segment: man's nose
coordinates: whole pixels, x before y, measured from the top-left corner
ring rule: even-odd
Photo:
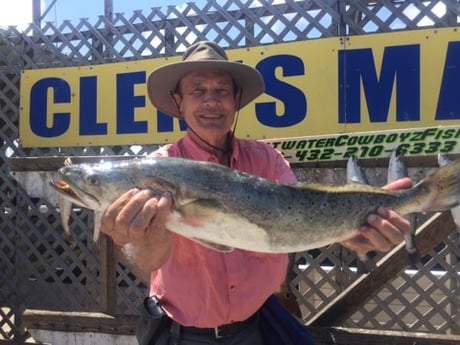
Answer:
[[[220,104],[221,102],[220,93],[219,95],[218,91],[210,90],[204,94],[203,101],[205,104],[210,105]]]

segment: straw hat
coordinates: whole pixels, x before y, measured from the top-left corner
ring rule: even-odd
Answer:
[[[229,72],[240,91],[242,92],[240,104],[238,109],[242,108],[262,93],[264,92],[264,83],[261,74],[253,67],[242,63],[229,61],[225,51],[214,42],[204,41],[193,44],[183,54],[182,61],[162,66],[152,71],[149,76],[147,82],[148,95],[151,102],[156,108],[169,115],[179,117],[178,111],[176,106],[172,99],[171,92],[174,92],[180,79],[189,72],[201,69],[210,69],[221,70]]]

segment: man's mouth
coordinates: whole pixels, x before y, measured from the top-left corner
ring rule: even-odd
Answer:
[[[224,115],[220,113],[202,113],[204,114],[199,114],[199,117],[207,119],[219,119],[224,117]]]

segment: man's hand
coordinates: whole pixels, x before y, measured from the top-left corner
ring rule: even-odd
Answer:
[[[144,274],[158,268],[165,262],[169,255],[171,247],[171,233],[166,228],[166,221],[171,211],[172,203],[172,196],[168,193],[163,193],[159,195],[150,190],[146,190],[132,189],[121,196],[117,199],[107,208],[102,217],[101,222],[101,231],[110,236],[116,245],[120,246],[127,257],[129,262],[139,268]]]
[[[383,207],[379,207],[376,211],[368,216],[368,225],[361,227],[358,235],[341,243],[347,248],[356,252],[360,256],[364,256],[367,252],[372,251],[388,252],[394,246],[403,241],[405,235],[409,234],[411,230],[411,223],[405,218],[393,211]],[[393,190],[405,189],[411,187],[412,183],[411,178],[403,178],[385,186],[384,189]]]

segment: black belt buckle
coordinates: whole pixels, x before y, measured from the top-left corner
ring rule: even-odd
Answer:
[[[181,330],[185,332],[188,332],[196,334],[206,335],[208,337],[214,337],[215,339],[219,339],[234,336],[240,332],[254,323],[258,320],[258,315],[257,313],[252,316],[246,320],[222,325],[217,327],[211,328],[199,328],[191,326],[189,327],[184,326],[180,326]]]
[[[212,330],[214,330],[214,335],[216,339],[219,339],[231,336],[233,336],[241,331],[244,327],[242,323],[239,323],[235,324],[229,324],[221,326],[216,327]]]
[[[215,338],[218,339],[224,338],[229,336],[233,336],[241,331],[246,328],[258,319],[258,317],[257,313],[247,319],[243,321],[233,323],[220,326],[213,329]]]

